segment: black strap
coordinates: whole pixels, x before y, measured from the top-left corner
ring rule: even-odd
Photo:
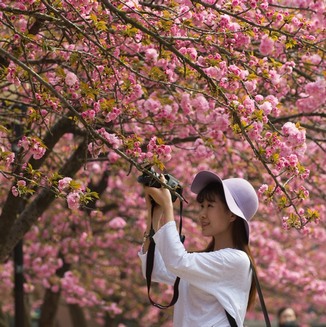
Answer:
[[[266,326],[267,327],[271,327],[271,325],[268,314],[266,306],[264,300],[262,292],[258,278],[256,271],[254,267],[250,261],[250,266],[252,270],[253,276],[256,286],[260,301],[262,310],[263,310]],[[225,312],[231,327],[237,327],[237,325],[235,320],[225,309]]]
[[[146,268],[146,277],[148,293],[148,297],[152,305],[160,309],[166,309],[172,306],[177,302],[179,294],[178,286],[181,278],[177,277],[174,284],[174,292],[173,297],[171,301],[168,305],[162,305],[155,302],[151,299],[150,293],[151,283],[151,279],[154,263],[155,243],[153,239],[153,236],[155,232],[153,228],[153,223],[151,219],[151,226],[149,236],[150,242],[147,253]],[[179,234],[181,242],[184,242],[184,237],[182,234],[182,213],[183,205],[181,200],[180,205],[180,215],[179,230]],[[152,203],[151,214],[151,218],[153,217],[153,214],[155,203]]]
[[[237,325],[235,320],[225,309],[225,312],[231,327],[237,327]]]
[[[266,327],[271,327],[271,325],[268,314],[266,306],[264,300],[262,292],[258,278],[256,271],[253,265],[251,263],[251,267],[253,272],[253,277],[255,281],[257,290],[259,297],[261,305],[261,307],[263,311],[266,324]]]

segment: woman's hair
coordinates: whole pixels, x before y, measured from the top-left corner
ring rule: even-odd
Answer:
[[[282,314],[287,310],[289,309],[293,311],[294,316],[297,317],[297,314],[295,310],[290,306],[285,306],[280,308],[279,308],[277,312],[277,317],[278,321],[280,319]]]
[[[232,233],[233,243],[236,249],[244,251],[249,257],[253,267],[256,269],[256,265],[250,249],[248,243],[247,235],[244,222],[242,218],[237,217],[233,223],[232,229]],[[203,204],[204,200],[211,201],[215,201],[217,197],[228,208],[226,200],[222,183],[217,182],[213,182],[209,184],[203,189],[198,193],[196,201]],[[248,302],[247,309],[250,309],[253,305],[255,301],[256,295],[256,284],[253,278],[252,280]],[[214,237],[204,251],[205,252],[209,252],[214,250]]]

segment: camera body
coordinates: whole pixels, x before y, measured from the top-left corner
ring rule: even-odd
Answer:
[[[142,175],[137,178],[137,181],[145,186],[159,188],[161,188],[161,184],[154,178],[150,175],[145,172]],[[166,180],[166,184],[172,188],[177,193],[182,196],[182,193],[183,189],[180,184],[178,180],[176,178],[169,174],[164,174],[164,176]],[[147,168],[155,177],[159,178],[159,175],[152,167],[148,167],[150,168]],[[176,195],[170,191],[173,203],[174,202],[175,202],[177,198],[177,195]]]

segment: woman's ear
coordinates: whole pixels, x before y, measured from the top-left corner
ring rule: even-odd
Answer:
[[[230,212],[230,222],[234,222],[237,218],[237,217],[234,213]]]

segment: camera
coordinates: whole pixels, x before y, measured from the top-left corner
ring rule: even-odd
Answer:
[[[137,178],[137,181],[145,186],[159,188],[161,188],[161,184],[152,176],[153,175],[158,178],[159,178],[160,175],[150,166],[145,168],[149,171],[150,171],[152,175],[151,175],[145,172],[142,175]],[[169,174],[164,174],[164,176],[166,180],[166,184],[170,187],[178,194],[182,197],[182,193],[183,189],[180,184],[179,182],[176,178]],[[177,195],[170,191],[172,197],[172,201],[175,202],[177,198]]]

